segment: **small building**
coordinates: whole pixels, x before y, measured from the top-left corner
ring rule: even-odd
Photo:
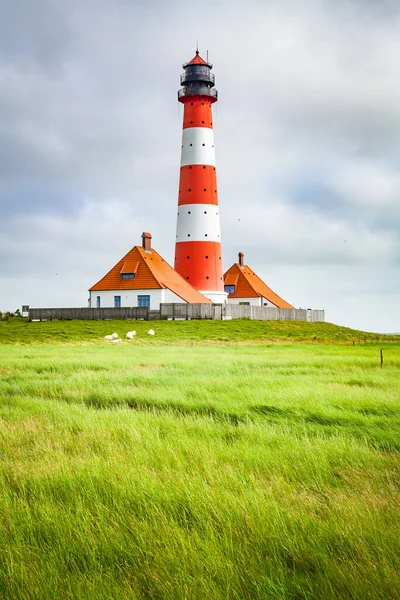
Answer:
[[[274,292],[253,272],[251,268],[244,264],[244,252],[238,252],[239,262],[232,265],[224,275],[224,288],[226,293],[228,293],[228,303],[240,304],[256,306],[287,308],[293,309],[294,307],[280,297]]]
[[[211,301],[195,289],[172,268],[151,246],[151,233],[143,232],[142,237],[142,246],[135,246],[99,281],[89,289],[89,306],[93,308],[108,307],[147,307],[153,310],[159,309],[160,303],[211,303]]]

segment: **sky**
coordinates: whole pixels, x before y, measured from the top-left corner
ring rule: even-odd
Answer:
[[[182,127],[182,107],[177,100],[182,63],[192,59],[198,42],[200,54],[212,62],[220,101],[213,108],[224,269],[236,262],[239,250],[245,252],[245,262],[278,294],[296,307],[324,309],[327,321],[368,331],[400,332],[400,77],[400,2],[386,0],[203,0],[199,2],[173,0],[0,0],[0,311],[15,310],[25,303],[33,307],[87,306],[88,290],[132,247],[140,243],[143,230],[153,233],[153,247],[173,265]]]

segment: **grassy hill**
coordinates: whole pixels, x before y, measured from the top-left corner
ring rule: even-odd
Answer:
[[[23,600],[85,599],[295,600],[394,600],[400,597],[398,558],[400,554],[400,400],[400,346],[395,337],[366,334],[328,324],[238,321],[224,322],[59,322],[33,323],[14,319],[0,323],[0,458],[0,598]],[[133,328],[138,331],[137,339],[113,346],[102,338],[115,330],[121,335]],[[384,347],[385,367],[380,368],[379,349]],[[150,326],[156,330],[155,340],[145,335]]]
[[[105,335],[116,332],[123,338],[127,331],[134,329],[138,332],[136,342],[149,344],[170,343],[273,343],[334,343],[347,344],[396,342],[400,341],[400,335],[383,335],[363,332],[327,323],[313,323],[290,321],[257,321],[245,320],[219,321],[66,321],[31,322],[21,318],[13,318],[7,321],[0,321],[0,343],[56,343],[101,342]],[[153,339],[145,335],[150,327],[156,331],[156,335]]]

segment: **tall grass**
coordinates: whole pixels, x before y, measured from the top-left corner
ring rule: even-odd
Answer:
[[[385,345],[385,366],[380,369],[378,345],[309,345],[183,345],[161,344],[146,340],[142,343],[65,345],[0,345],[0,597],[24,599],[74,598],[303,599],[339,598],[394,599],[400,597],[399,571],[399,402],[400,344]]]

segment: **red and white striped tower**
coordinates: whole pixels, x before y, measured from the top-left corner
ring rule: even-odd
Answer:
[[[227,295],[224,290],[219,215],[212,115],[212,104],[217,101],[218,95],[215,85],[215,78],[211,71],[212,65],[200,57],[198,49],[194,58],[183,66],[184,72],[181,76],[182,87],[178,92],[178,101],[184,105],[182,144],[174,269],[196,289],[215,303],[226,303]]]

